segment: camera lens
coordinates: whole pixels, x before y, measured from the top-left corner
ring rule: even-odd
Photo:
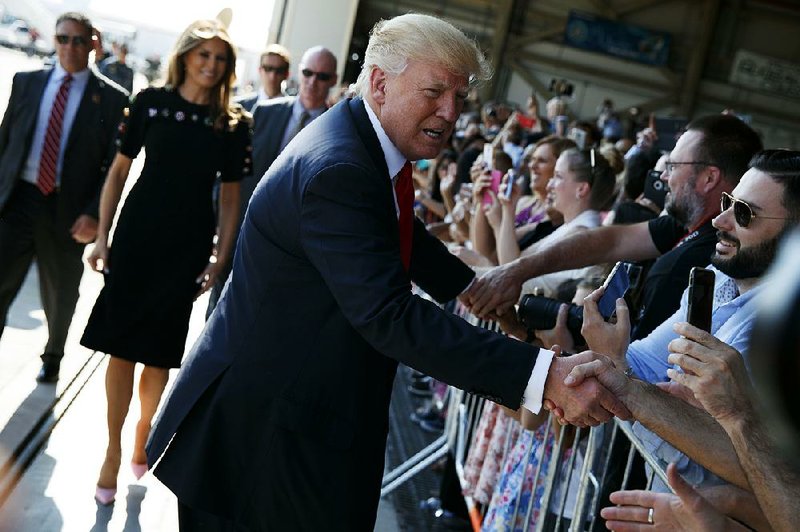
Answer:
[[[527,294],[523,297],[519,305],[518,314],[519,318],[527,328],[537,330],[548,330],[555,327],[561,302],[554,299]],[[583,345],[585,342],[581,334],[581,330],[583,318],[583,308],[570,303],[568,310],[567,327],[574,340],[575,345]]]

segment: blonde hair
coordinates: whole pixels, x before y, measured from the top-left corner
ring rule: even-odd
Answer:
[[[217,86],[211,92],[209,106],[209,115],[213,122],[215,130],[220,131],[233,128],[243,116],[243,109],[237,104],[231,104],[231,98],[232,88],[235,81],[236,48],[231,41],[226,28],[219,20],[198,20],[190,24],[179,37],[169,57],[167,75],[165,84],[176,89],[184,83],[186,74],[185,69],[185,58],[186,54],[201,44],[217,37],[226,44],[228,58],[224,72]]]
[[[471,83],[486,81],[492,76],[492,69],[487,59],[474,42],[458,29],[446,21],[431,16],[411,13],[380,21],[373,27],[365,54],[363,67],[356,82],[351,86],[351,90],[363,97],[368,93],[371,73],[374,68],[379,68],[390,74],[399,74],[404,70],[409,60],[416,60],[441,65],[450,72],[468,77]]]

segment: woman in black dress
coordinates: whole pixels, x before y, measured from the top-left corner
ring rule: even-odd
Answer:
[[[113,501],[121,458],[121,430],[132,397],[135,362],[144,363],[139,385],[140,413],[131,465],[138,479],[146,470],[145,445],[153,417],[168,379],[168,369],[180,367],[193,300],[210,286],[232,255],[239,202],[239,180],[250,171],[250,117],[229,100],[234,79],[235,51],[224,27],[217,21],[204,20],[192,23],[180,37],[171,56],[165,87],[145,89],[135,97],[120,127],[119,148],[102,191],[97,241],[88,261],[93,268],[105,274],[105,284],[93,310],[81,343],[85,346],[111,355],[106,373],[109,443],[97,485],[96,498],[105,505]],[[143,171],[127,197],[118,219],[111,246],[107,238],[132,162],[143,146],[147,152]],[[216,178],[221,178],[216,260],[211,258],[216,224],[212,203],[212,186]]]

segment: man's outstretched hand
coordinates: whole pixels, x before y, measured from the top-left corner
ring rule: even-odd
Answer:
[[[615,416],[621,419],[630,419],[632,414],[613,390],[600,380],[591,377],[588,373],[580,378],[580,382],[564,382],[568,375],[574,376],[576,369],[590,364],[596,369],[608,367],[614,368],[613,363],[606,357],[590,351],[567,357],[555,357],[552,362],[544,390],[544,399],[557,408],[557,416],[568,423],[581,427],[598,425],[606,422]]]
[[[474,281],[467,292],[463,294],[465,300],[472,313],[481,318],[485,318],[492,314],[502,315],[511,309],[519,300],[523,280],[517,278],[514,263],[511,263],[491,269]]]

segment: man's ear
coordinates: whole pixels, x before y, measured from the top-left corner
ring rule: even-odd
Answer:
[[[706,166],[704,172],[700,173],[697,183],[700,188],[700,192],[707,194],[719,186],[724,184],[724,178],[719,167],[715,166]]]
[[[373,67],[369,75],[370,87],[370,95],[377,105],[383,105],[385,102],[385,93],[387,77],[386,72],[378,67]]]

